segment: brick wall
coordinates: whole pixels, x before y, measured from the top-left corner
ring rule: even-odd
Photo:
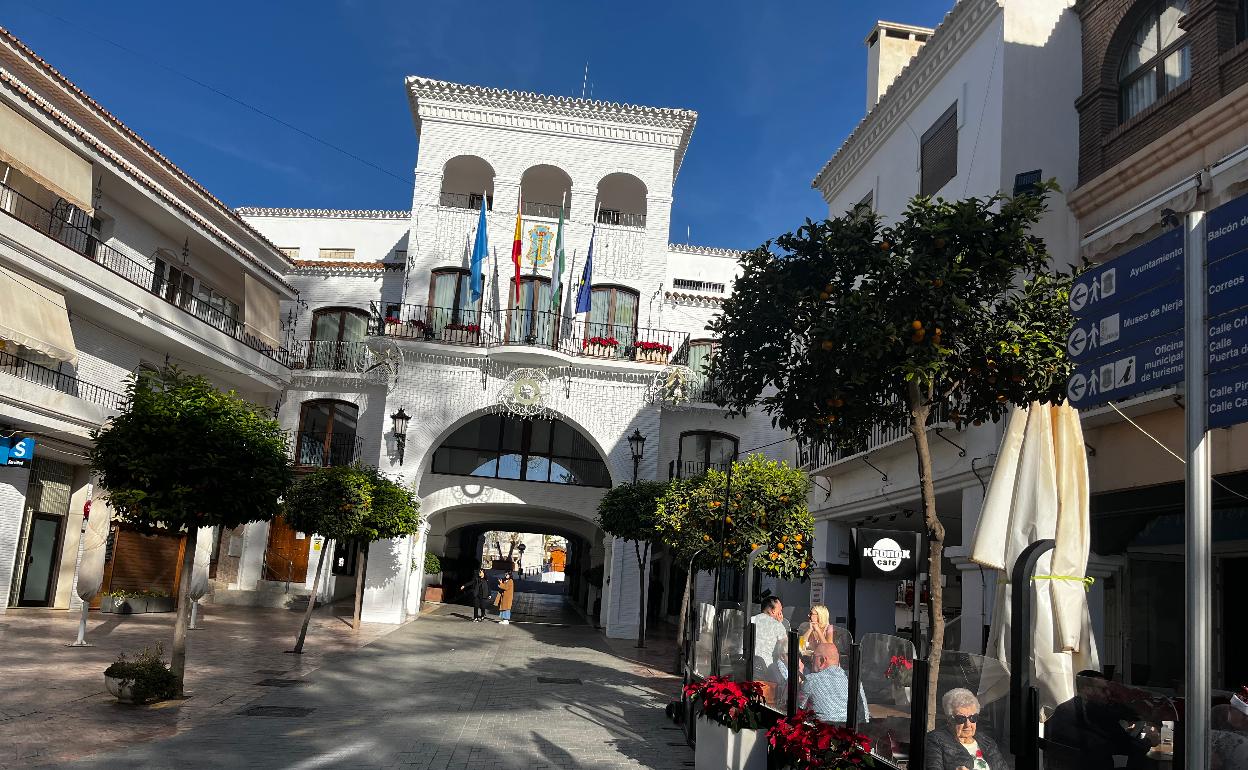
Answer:
[[[1248,47],[1237,41],[1236,20],[1237,0],[1190,0],[1188,15],[1181,21],[1190,45],[1191,79],[1126,121],[1120,121],[1119,66],[1137,21],[1153,2],[1149,0],[1094,0],[1079,5],[1083,31],[1083,91],[1076,104],[1080,117],[1080,185],[1091,180],[1150,143],[1186,119],[1248,81]]]

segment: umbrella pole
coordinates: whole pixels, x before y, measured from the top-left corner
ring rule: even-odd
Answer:
[[[1032,580],[1037,562],[1042,555],[1054,549],[1054,539],[1044,539],[1032,543],[1025,548],[1016,561],[1011,576],[1010,703],[1011,720],[1010,729],[1010,750],[1019,760],[1019,769],[1033,768],[1034,742],[1026,738],[1035,733],[1038,724],[1028,718],[1029,709],[1026,707],[1030,682],[1032,631]]]

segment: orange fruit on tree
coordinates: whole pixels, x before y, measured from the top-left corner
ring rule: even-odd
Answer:
[[[826,351],[830,351],[834,348],[835,344],[832,340],[823,340],[821,343],[822,350]]]
[[[916,320],[912,321],[911,327],[916,330],[920,330],[923,328],[923,324],[921,320]]]

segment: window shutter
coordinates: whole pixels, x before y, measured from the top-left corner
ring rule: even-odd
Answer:
[[[921,172],[920,195],[934,195],[957,175],[957,107],[956,102],[943,114],[923,136],[921,142]]]

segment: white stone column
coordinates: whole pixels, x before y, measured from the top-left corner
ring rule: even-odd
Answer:
[[[639,573],[634,542],[616,538],[612,548],[614,566],[609,593],[610,599],[610,610],[606,624],[606,635],[611,638],[635,638],[637,634],[640,605],[640,590],[647,590],[650,573],[649,564],[645,565],[645,586],[638,586]]]
[[[21,567],[15,563],[23,521],[25,501],[30,471],[25,468],[2,466],[0,470],[0,614],[4,613],[10,601],[10,594],[15,571]]]
[[[248,523],[244,526],[242,551],[239,562],[237,578],[237,583],[233,588],[240,590],[256,590],[258,581],[263,577],[263,569],[264,559],[267,548],[269,523],[266,521]]]
[[[596,185],[574,183],[571,189],[569,205],[569,218],[581,222],[592,223],[597,202],[597,189]]]
[[[436,206],[440,204],[440,195],[443,178],[443,174],[440,169],[436,170],[416,168],[414,175],[413,208],[420,206]]]
[[[494,181],[494,193],[493,204],[491,208],[496,222],[505,222],[514,227],[514,218],[520,194],[521,184],[519,178],[503,177],[496,177]],[[510,247],[511,237],[506,238],[506,244],[501,240],[495,238],[495,232],[490,231],[490,243]],[[509,247],[506,254],[510,254]],[[503,255],[501,249],[500,259]]]
[[[995,601],[996,571],[983,569],[969,560],[970,550],[983,502],[984,488],[978,484],[963,489],[961,496],[961,546],[947,548],[946,553],[959,571],[961,588],[961,615],[959,634],[960,642],[958,650],[983,655],[984,626],[990,625],[992,607]]]
[[[364,584],[364,597],[362,611],[362,621],[395,624],[403,622],[407,615],[407,601],[414,537],[408,536],[387,540],[374,541],[370,546]]]

